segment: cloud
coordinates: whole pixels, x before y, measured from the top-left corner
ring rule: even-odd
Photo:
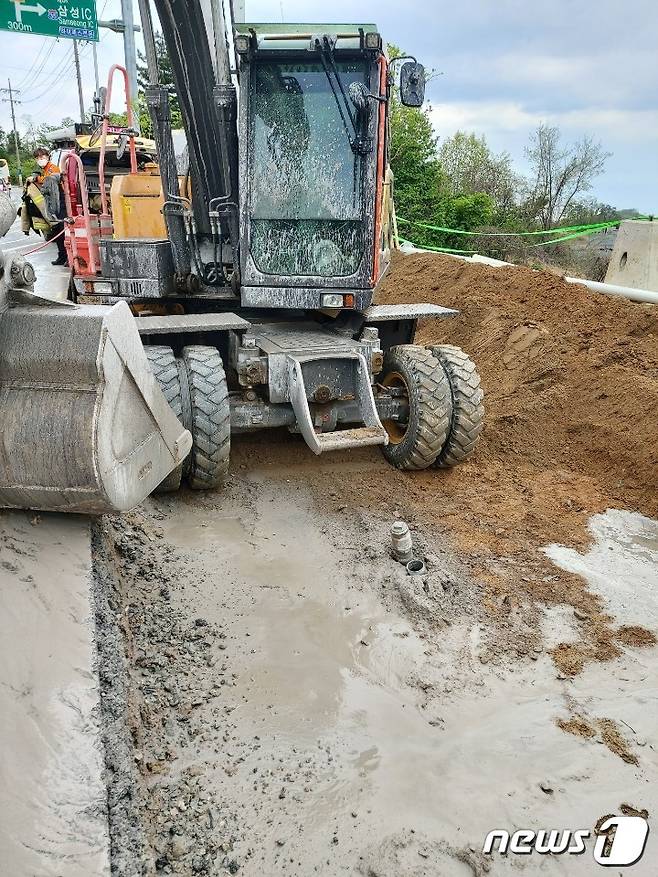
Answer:
[[[498,136],[507,133],[530,132],[543,122],[558,126],[569,136],[590,135],[605,142],[612,142],[633,144],[641,137],[644,144],[658,142],[658,113],[652,110],[633,110],[586,107],[565,111],[531,111],[514,102],[453,102],[432,106],[431,116],[436,132],[441,136],[449,136],[457,130],[474,131],[481,134]]]

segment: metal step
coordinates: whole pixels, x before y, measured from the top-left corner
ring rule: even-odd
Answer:
[[[371,386],[369,367],[362,353],[356,351],[325,352],[303,355],[288,354],[288,389],[290,401],[296,417],[297,425],[309,448],[317,455],[327,451],[376,445],[384,445],[388,443],[388,435],[382,424],[378,414]],[[355,393],[363,426],[355,428],[322,433],[316,431],[310,411],[303,371],[303,364],[320,360],[346,360],[355,370]]]
[[[320,449],[317,453],[352,448],[386,444],[389,439],[384,428],[371,427],[367,426],[316,434]]]

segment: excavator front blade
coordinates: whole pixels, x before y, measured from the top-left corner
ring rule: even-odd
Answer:
[[[34,270],[21,256],[13,257],[0,253],[0,507],[33,509],[97,514],[128,510],[141,502],[184,460],[191,447],[191,435],[175,417],[151,371],[132,313],[124,302],[109,306],[80,306],[67,302],[56,302],[33,294]],[[5,199],[0,199],[0,236],[6,232],[15,218],[15,208]]]
[[[186,457],[192,438],[175,417],[153,377],[131,312],[124,302],[111,307],[56,304],[40,299],[41,304],[17,304],[0,315],[0,506],[97,514],[131,509],[142,501]]]

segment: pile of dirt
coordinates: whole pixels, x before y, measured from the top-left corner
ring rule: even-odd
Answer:
[[[428,322],[420,328],[420,342],[447,340],[464,348],[475,359],[483,380],[487,405],[487,423],[478,456],[483,467],[501,464],[514,471],[518,460],[543,472],[563,467],[575,475],[586,474],[612,503],[653,515],[658,514],[658,450],[655,439],[658,416],[658,308],[590,292],[586,287],[567,283],[550,273],[524,268],[494,268],[434,254],[397,255],[378,297],[381,303],[431,302],[460,309],[460,317],[442,322]]]
[[[620,645],[644,646],[654,641],[652,633],[629,639],[625,632],[615,630],[601,603],[578,576],[556,571],[544,558],[540,549],[551,541],[584,547],[591,539],[586,525],[591,515],[615,506],[654,516],[658,515],[658,448],[655,441],[658,412],[658,308],[596,293],[546,272],[523,268],[495,268],[435,254],[396,255],[378,296],[379,303],[431,302],[459,309],[458,317],[421,323],[416,341],[458,344],[474,358],[483,379],[487,422],[476,454],[467,463],[450,472],[422,471],[406,482],[415,512],[444,528],[460,549],[474,557],[474,568],[486,587],[485,604],[498,617],[510,603],[529,597],[549,604],[568,603],[584,618],[581,641],[556,647],[553,657],[562,672],[573,676],[590,660],[608,660],[620,654]]]

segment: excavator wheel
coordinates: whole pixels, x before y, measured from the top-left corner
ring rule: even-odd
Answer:
[[[382,448],[385,458],[399,469],[414,470],[426,469],[432,465],[446,442],[451,418],[451,393],[446,374],[437,358],[427,349],[413,345],[400,345],[390,349],[385,356],[383,372],[380,383],[408,401],[409,409],[405,422],[389,420],[383,423],[389,437],[389,443]]]
[[[484,395],[481,385],[481,380],[474,363],[461,348],[451,345],[441,345],[428,348],[441,364],[449,382],[452,401],[452,415],[447,439],[434,463],[438,467],[446,468],[454,466],[464,461],[473,453],[484,424]]]
[[[171,347],[159,345],[145,346],[146,355],[159,386],[170,407],[179,420],[183,423],[183,406],[179,374],[176,358]],[[164,493],[176,491],[180,488],[184,464],[181,464],[168,475],[155,490],[156,493]]]
[[[188,480],[191,488],[200,490],[216,488],[221,484],[228,471],[230,451],[230,409],[227,382],[220,353],[216,348],[203,346],[189,346],[182,349],[182,358],[188,383],[191,406],[191,428],[193,443],[189,465]]]

